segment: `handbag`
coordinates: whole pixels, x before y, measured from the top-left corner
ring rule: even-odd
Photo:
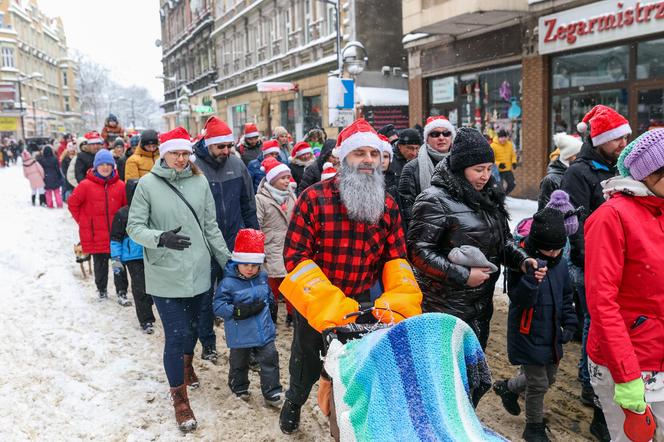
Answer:
[[[205,236],[205,233],[194,209],[182,193],[166,179],[158,175],[153,172],[149,172],[165,183],[185,204],[189,209],[193,215],[201,231],[204,243],[211,257],[215,256],[212,252],[207,240]]]

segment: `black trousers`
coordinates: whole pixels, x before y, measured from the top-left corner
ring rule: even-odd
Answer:
[[[144,263],[143,260],[135,260],[125,263],[131,278],[131,288],[136,312],[138,320],[141,325],[148,323],[154,323],[155,319],[152,308],[153,302],[152,297],[146,293],[145,288]]]
[[[501,182],[501,186],[502,184],[506,195],[509,195],[516,186],[515,179],[512,171],[508,171],[504,172],[500,172]]]
[[[110,254],[102,253],[92,254],[96,288],[100,291],[107,291]],[[128,282],[126,270],[124,270],[118,275],[114,274],[114,282],[116,293],[127,293],[129,283]]]
[[[281,393],[282,389],[279,377],[279,361],[278,354],[274,340],[261,347],[239,348],[231,348],[229,362],[229,378],[228,383],[231,390],[236,394],[248,391],[249,384],[249,380],[248,376],[250,355],[253,353],[260,367],[260,374],[261,392],[265,398],[271,398],[275,395]]]
[[[322,335],[310,326],[305,318],[296,311],[294,311],[294,331],[289,366],[290,380],[289,387],[285,397],[295,404],[300,406],[305,403],[313,386],[320,377],[322,366],[321,353],[323,349],[323,340]]]

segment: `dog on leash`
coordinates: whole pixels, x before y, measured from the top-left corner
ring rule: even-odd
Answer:
[[[91,255],[83,252],[82,247],[80,243],[79,243],[74,246],[75,259],[77,263],[79,263],[84,278],[87,278],[87,276],[84,264],[86,261],[88,264],[88,273],[92,275],[91,260]]]

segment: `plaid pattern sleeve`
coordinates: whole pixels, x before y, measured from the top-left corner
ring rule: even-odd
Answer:
[[[345,208],[340,199],[336,180],[328,180],[309,187],[299,198],[291,220],[285,242],[284,255],[286,268],[289,272],[304,260],[311,259],[319,266],[332,283],[344,292],[347,296],[356,297],[367,293],[372,286],[381,276],[383,264],[391,259],[406,258],[405,240],[401,225],[399,210],[395,201],[390,196],[386,196],[385,214],[377,224],[370,224],[349,219]]]

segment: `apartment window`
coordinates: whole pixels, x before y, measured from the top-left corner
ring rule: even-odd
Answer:
[[[336,10],[334,6],[328,4],[327,7],[327,33],[328,35],[337,33],[336,32],[337,27],[336,20]]]
[[[292,23],[292,7],[290,7],[286,10],[285,19],[285,26],[286,30],[285,41],[286,45],[285,46],[287,52],[290,47],[290,35],[291,33],[293,28]]]
[[[13,68],[15,67],[14,58],[14,52],[13,48],[6,47],[2,47],[2,66],[5,67],[9,68]]]
[[[70,106],[69,97],[64,97],[65,109],[66,112],[70,112],[71,110]]]
[[[311,28],[313,12],[312,7],[312,0],[305,0],[305,4],[304,27],[303,31],[304,35],[304,43],[307,44],[311,39]]]

